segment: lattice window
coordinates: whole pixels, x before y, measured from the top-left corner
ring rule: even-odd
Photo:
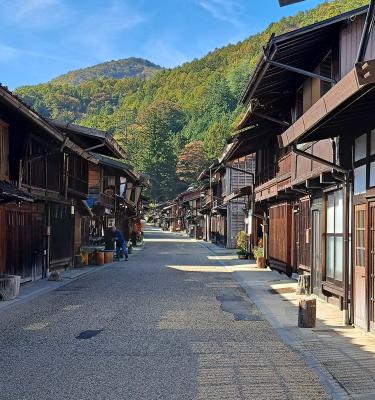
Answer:
[[[9,134],[8,125],[1,121],[0,122],[0,179],[7,180],[9,179]]]
[[[339,285],[341,284],[343,277],[343,201],[343,194],[342,190],[338,190],[327,195],[326,231],[326,279],[334,282]]]

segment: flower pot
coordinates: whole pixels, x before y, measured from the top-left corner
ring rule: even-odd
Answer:
[[[243,254],[239,254],[241,255],[238,255],[238,257],[240,260],[244,260],[248,257],[247,256]]]
[[[256,259],[257,267],[260,268],[265,268],[265,257],[259,257]]]
[[[4,275],[0,275],[0,301],[8,300],[12,300],[16,298],[18,296],[20,287],[20,283],[21,277],[17,275],[10,275],[2,274]]]
[[[113,261],[114,252],[111,250],[106,250],[104,253],[104,263],[112,263]]]
[[[95,255],[95,264],[100,266],[104,265],[104,252],[96,252]]]

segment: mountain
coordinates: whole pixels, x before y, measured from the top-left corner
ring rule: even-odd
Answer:
[[[132,57],[115,61],[113,60],[99,64],[86,68],[75,70],[54,78],[51,82],[57,84],[61,84],[65,83],[75,85],[91,80],[101,78],[108,78],[121,79],[127,77],[134,77],[147,78],[151,76],[156,72],[162,70],[162,67],[142,58]]]
[[[283,19],[270,25],[267,29],[236,44],[231,44],[211,52],[204,57],[171,69],[165,69],[157,72],[146,80],[136,76],[117,79],[102,76],[98,78],[74,84],[59,80],[34,86],[27,86],[17,89],[16,93],[40,113],[45,116],[112,131],[127,149],[132,162],[137,169],[154,177],[154,196],[159,199],[172,196],[181,186],[176,171],[176,164],[185,146],[194,141],[202,141],[207,163],[219,154],[226,139],[233,131],[243,111],[238,102],[239,98],[264,46],[272,34],[278,35],[334,16],[352,9],[368,4],[368,0],[336,0],[325,2],[315,8]],[[170,140],[156,141],[156,131],[164,135],[167,130]],[[156,176],[156,171],[162,173],[163,176]]]

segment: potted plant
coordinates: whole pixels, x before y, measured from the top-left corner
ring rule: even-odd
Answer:
[[[238,251],[237,250],[238,258],[241,259],[246,259],[247,257],[247,236],[245,232],[244,231],[240,231],[237,236],[236,243]]]
[[[256,259],[258,269],[259,268],[264,268],[265,266],[264,250],[263,247],[259,246],[255,246],[252,251],[255,259]]]

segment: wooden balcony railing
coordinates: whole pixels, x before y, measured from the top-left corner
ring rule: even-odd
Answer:
[[[289,153],[279,159],[277,165],[278,171],[277,169],[276,176],[286,175],[285,174],[291,173],[291,166],[292,154],[290,151]]]
[[[77,177],[75,176],[69,175],[68,180],[68,189],[72,190],[72,191],[86,195],[88,194],[88,181]]]
[[[286,175],[291,173],[292,159],[292,154],[290,151],[289,153],[280,158],[274,165],[270,165],[268,169],[262,171],[258,174],[255,177],[256,186],[259,186],[277,177]]]

